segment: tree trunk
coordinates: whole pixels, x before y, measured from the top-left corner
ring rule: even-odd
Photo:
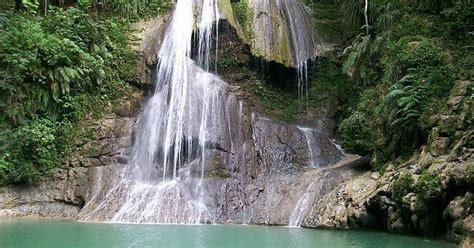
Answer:
[[[368,13],[369,0],[365,0],[365,5],[364,14],[365,20],[366,34],[369,35],[369,28]]]

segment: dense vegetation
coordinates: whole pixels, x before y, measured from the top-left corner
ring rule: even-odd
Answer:
[[[333,59],[330,63],[336,63],[347,77],[346,82],[336,84],[336,92],[345,92],[349,94],[337,94],[342,105],[338,115],[339,129],[344,147],[351,152],[371,156],[373,168],[377,170],[383,170],[388,161],[392,161],[397,158],[411,155],[414,149],[427,142],[428,135],[434,123],[432,116],[442,111],[451,88],[457,80],[472,80],[474,73],[474,56],[472,52],[474,44],[474,5],[471,0],[408,1],[364,0],[333,1],[327,0],[307,0],[318,16],[329,5],[337,8],[330,8],[333,22],[337,17],[337,23],[332,22],[330,28],[324,31],[339,41],[343,41],[342,58]]]
[[[62,160],[69,152],[76,128],[87,115],[100,114],[102,107],[129,88],[134,79],[135,63],[138,57],[131,48],[130,20],[147,16],[166,7],[165,1],[157,0],[120,1],[113,0],[109,1],[101,0],[57,1],[17,0],[16,5],[12,2],[0,5],[0,83],[0,185],[12,183],[17,184],[34,183],[51,170],[61,164]]]
[[[471,51],[474,45],[474,8],[471,0],[406,1],[368,0],[305,0],[321,22],[317,26],[329,41],[341,44],[340,55],[320,60],[312,74],[312,86],[309,92],[308,112],[321,100],[322,93],[330,91],[336,96],[340,106],[336,118],[343,145],[348,151],[373,157],[372,164],[375,170],[383,170],[387,162],[406,156],[426,142],[433,123],[432,116],[442,111],[449,91],[456,80],[473,78],[474,72],[474,56]],[[130,48],[131,40],[129,28],[130,21],[149,16],[166,7],[165,0],[68,0],[62,1],[12,0],[0,3],[0,126],[0,184],[34,182],[51,169],[59,165],[69,150],[71,135],[84,117],[99,109],[133,84],[136,55]],[[262,83],[257,76],[249,73],[253,78],[246,87],[261,99],[263,106],[282,120],[292,122],[301,109],[301,104],[291,90]],[[246,24],[250,18],[244,1],[233,2],[238,20]],[[235,66],[237,59],[231,56],[220,59],[219,69]],[[252,35],[250,30],[244,30],[247,35]]]

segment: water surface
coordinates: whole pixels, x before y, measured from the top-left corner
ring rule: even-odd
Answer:
[[[15,247],[45,247],[49,248],[60,247],[99,247],[103,248],[114,247],[243,247],[277,248],[282,247],[377,247],[399,247],[434,248],[455,247],[454,245],[441,241],[436,241],[413,237],[393,235],[381,232],[316,230],[296,228],[252,226],[212,225],[141,225],[121,224],[99,224],[83,223],[64,220],[20,219],[0,219],[0,247],[4,248]]]

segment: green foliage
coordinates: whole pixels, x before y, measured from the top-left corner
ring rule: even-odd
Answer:
[[[35,14],[40,13],[42,9],[41,10],[41,6],[42,8],[40,0],[23,0],[22,2],[25,9],[25,11]]]
[[[232,3],[232,8],[238,21],[241,25],[243,29],[244,35],[247,40],[251,40],[253,37],[253,31],[251,28],[251,23],[253,20],[253,10],[249,8],[248,0],[241,0]]]
[[[168,8],[169,1],[163,0],[101,0],[101,6],[110,6],[113,11],[118,13],[124,16],[132,16],[151,17],[164,10]]]
[[[389,126],[399,131],[401,136],[410,135],[416,132],[418,127],[418,121],[422,114],[421,109],[422,102],[426,89],[425,87],[417,87],[410,85],[404,85],[402,82],[408,81],[409,75],[400,80],[398,83],[391,86],[390,91],[385,98],[385,103],[387,107]]]
[[[422,200],[427,201],[434,199],[440,195],[441,191],[441,182],[440,178],[436,175],[429,171],[424,171],[426,172],[423,172],[418,181],[416,185],[415,190],[417,194]]]
[[[232,54],[229,54],[223,57],[218,60],[217,65],[218,69],[223,69],[234,68],[240,64],[239,60],[236,56]]]
[[[402,174],[396,179],[392,185],[391,191],[392,193],[393,199],[401,203],[402,202],[402,198],[408,194],[413,191],[414,181],[414,180],[411,175],[412,174]]]
[[[374,148],[374,138],[372,134],[372,130],[370,129],[367,121],[364,114],[356,111],[351,116],[341,122],[340,127],[340,131],[343,142],[343,146],[347,151],[363,155],[371,154]]]
[[[51,8],[46,16],[36,16],[31,13],[6,13],[0,28],[0,122],[4,127],[0,132],[0,136],[8,141],[0,154],[0,184],[17,183],[35,183],[52,168],[58,166],[68,151],[68,147],[73,141],[68,139],[72,129],[82,120],[87,113],[100,110],[107,102],[112,100],[128,87],[127,83],[134,80],[134,70],[138,56],[130,49],[129,21],[115,17],[97,18],[83,9],[71,7],[67,9]]]
[[[455,65],[465,57],[469,57],[468,53],[461,53],[472,38],[463,34],[467,30],[460,28],[469,24],[473,12],[463,14],[461,18],[455,18],[450,14],[446,14],[452,21],[428,14],[424,10],[421,14],[418,7],[402,2],[384,3],[384,1],[376,1],[371,3],[376,8],[385,9],[386,17],[371,18],[371,34],[357,36],[345,52],[343,71],[351,76],[352,80],[362,88],[362,93],[357,101],[357,108],[340,123],[340,127],[344,127],[343,143],[353,148],[353,144],[364,143],[363,135],[347,135],[347,127],[353,120],[352,113],[356,116],[364,116],[366,129],[372,130],[374,146],[368,146],[365,152],[373,155],[373,167],[378,170],[384,167],[384,163],[394,159],[399,156],[407,156],[415,149],[425,143],[432,126],[431,117],[441,112],[451,88],[455,80],[470,72],[463,68],[469,68],[469,62],[464,60],[462,67]],[[443,13],[456,12],[459,17],[461,3],[453,2],[443,7]],[[452,35],[452,30],[461,31],[458,45],[446,36]],[[452,54],[459,55],[460,59],[455,61],[451,59]],[[453,27],[440,29],[445,25]]]
[[[9,133],[4,135],[7,139],[7,147],[6,151],[0,158],[0,185],[12,183],[15,184],[34,183],[38,181],[42,176],[59,163],[65,148],[65,138],[71,127],[69,123],[58,123],[44,117],[25,124]]]

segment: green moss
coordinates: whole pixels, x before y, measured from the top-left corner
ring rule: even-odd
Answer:
[[[412,192],[413,188],[414,180],[411,174],[402,174],[396,179],[392,185],[391,191],[392,193],[393,199],[400,203],[402,203],[402,198],[411,192]]]
[[[246,43],[250,43],[253,39],[254,35],[252,27],[253,17],[254,19],[254,12],[249,6],[248,0],[242,0],[237,2],[233,2],[231,5],[231,9],[233,13],[232,17],[234,17],[234,14],[237,20],[239,24],[239,25],[235,24],[234,26],[237,27],[237,26],[241,27],[241,29],[243,33],[244,39]],[[228,0],[221,0],[221,2],[228,2]],[[224,8],[227,10],[229,6],[227,4],[227,8]]]
[[[441,182],[440,178],[436,175],[429,171],[424,171],[426,172],[423,172],[416,185],[415,189],[418,196],[422,199],[426,201],[428,201],[436,198],[440,196],[441,192]]]
[[[299,103],[296,92],[293,87],[280,87],[276,86],[257,78],[252,79],[254,80],[247,80],[245,83],[244,88],[249,91],[255,96],[258,103],[262,108],[262,112],[267,115],[277,120],[285,122],[290,123],[294,122],[299,111]]]
[[[219,59],[217,63],[218,70],[219,69],[226,69],[233,68],[237,67],[240,63],[239,59],[236,55],[232,54],[227,54],[226,56]]]

